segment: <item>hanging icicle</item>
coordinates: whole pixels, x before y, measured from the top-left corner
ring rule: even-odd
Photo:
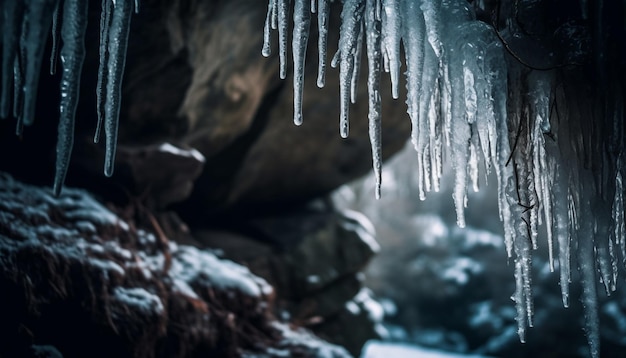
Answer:
[[[304,72],[306,52],[309,36],[309,31],[311,19],[310,0],[295,0],[294,13],[294,26],[292,43],[292,47],[294,67],[294,77],[293,81],[294,95],[294,124],[298,125],[302,125],[302,106],[304,83]]]
[[[111,21],[109,30],[107,48],[108,56],[106,84],[106,97],[104,109],[104,123],[106,147],[104,170],[104,174],[109,177],[113,175],[115,154],[116,154],[117,137],[119,116],[121,100],[121,88],[126,58],[126,53],[133,5],[130,0],[122,1],[117,0],[114,4],[111,15]]]
[[[73,144],[75,115],[79,97],[81,73],[86,51],[84,42],[87,25],[88,5],[88,0],[64,0],[63,13],[63,22],[61,28],[61,36],[64,43],[60,53],[60,57],[63,70],[61,82],[60,111],[57,146],[57,154],[56,173],[53,190],[59,196],[68,168]]]

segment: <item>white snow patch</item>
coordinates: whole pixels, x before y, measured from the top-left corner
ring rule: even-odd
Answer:
[[[144,312],[153,312],[159,314],[165,310],[159,297],[149,292],[143,288],[132,288],[116,287],[114,290],[114,297],[119,301],[124,303],[129,306],[133,306]]]
[[[406,344],[390,343],[378,341],[370,341],[365,345],[361,358],[441,358],[486,358],[486,356],[470,355],[463,355],[428,349]]]
[[[254,275],[245,267],[228,260],[223,260],[218,258],[212,253],[205,251],[201,251],[193,247],[183,246],[178,246],[169,274],[174,279],[189,283],[195,280],[203,281],[213,287],[224,289],[234,289],[251,296],[257,296],[270,294],[273,290],[264,280]],[[179,285],[179,287],[184,287],[184,285]]]
[[[164,143],[159,146],[159,151],[169,153],[178,156],[193,158],[203,163],[205,162],[204,156],[198,151],[194,149],[182,149],[174,146],[169,143]]]

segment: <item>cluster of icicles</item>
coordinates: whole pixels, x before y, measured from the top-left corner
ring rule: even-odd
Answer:
[[[85,55],[85,39],[89,0],[0,0],[2,55],[0,71],[1,86],[0,93],[0,118],[7,118],[11,115],[17,119],[16,135],[22,135],[24,125],[29,126],[34,122],[39,77],[47,41],[51,32],[53,40],[50,62],[50,72],[54,75],[59,58],[62,69],[60,87],[60,113],[58,130],[56,174],[54,184],[54,192],[60,194],[70,160],[73,143],[75,114],[79,98],[81,73]],[[116,147],[122,82],[132,9],[138,10],[139,0],[102,0],[102,12],[100,24],[100,63],[97,90],[98,121],[94,141],[99,142],[101,130],[104,126],[106,146],[105,175],[112,176]]]
[[[619,257],[626,257],[623,196],[624,154],[623,102],[612,102],[606,113],[591,120],[574,105],[581,97],[556,87],[552,71],[533,71],[522,66],[506,54],[502,42],[492,27],[475,19],[474,11],[466,0],[344,0],[341,15],[340,40],[330,66],[340,66],[340,135],[348,137],[348,113],[350,102],[354,102],[364,40],[368,62],[369,128],[377,186],[376,195],[380,196],[381,164],[381,120],[380,77],[383,70],[391,75],[391,96],[397,100],[401,61],[406,65],[407,109],[412,125],[411,139],[417,153],[420,197],[424,199],[426,191],[438,190],[442,171],[442,157],[450,158],[455,174],[454,198],[459,226],[465,226],[464,210],[467,205],[467,187],[478,190],[480,167],[487,175],[493,169],[497,177],[500,218],[504,224],[507,255],[514,258],[516,287],[513,298],[516,304],[519,336],[524,342],[526,329],[533,326],[533,305],[531,280],[532,250],[537,249],[538,225],[546,225],[551,269],[559,267],[563,304],[569,306],[570,261],[572,246],[577,256],[578,267],[583,285],[582,299],[586,316],[586,331],[593,358],[599,356],[598,280],[603,283],[608,294],[616,288]],[[293,59],[294,123],[300,125],[306,50],[313,13],[317,18],[319,61],[317,85],[323,87],[327,61],[327,41],[330,7],[329,0],[294,0],[292,45]],[[269,0],[262,53],[269,57],[271,29],[277,29],[281,78],[286,78],[290,0]]]

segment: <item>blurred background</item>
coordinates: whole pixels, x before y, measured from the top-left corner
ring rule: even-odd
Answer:
[[[458,228],[452,197],[453,175],[444,174],[440,191],[428,193],[425,202],[419,199],[416,174],[417,159],[410,143],[384,166],[382,198],[376,201],[374,193],[375,181],[371,175],[340,188],[332,196],[337,207],[361,211],[373,222],[381,249],[365,270],[365,285],[371,289],[384,310],[382,323],[387,341],[437,349],[448,352],[503,357],[587,357],[589,353],[583,329],[584,318],[577,272],[573,272],[570,308],[563,308],[557,270],[550,272],[545,232],[540,235],[538,250],[533,253],[533,287],[535,308],[534,327],[527,331],[526,343],[521,343],[517,334],[516,311],[511,297],[515,288],[512,262],[508,261],[504,245],[502,223],[498,220],[497,185],[495,176],[482,177],[480,192],[470,191],[466,211],[467,228]],[[601,292],[601,326],[603,357],[626,357],[626,295],[622,284],[610,297]],[[369,344],[362,357],[396,356],[401,353],[410,356],[428,356],[431,352],[387,345]]]

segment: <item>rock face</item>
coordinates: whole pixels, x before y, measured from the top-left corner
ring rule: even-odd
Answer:
[[[315,81],[317,57],[317,48],[311,43],[308,53],[303,112],[305,122],[300,128],[293,125],[292,73],[283,82],[279,79],[276,47],[268,60],[261,56],[262,32],[266,11],[266,2],[253,0],[203,1],[184,6],[182,0],[165,7],[161,21],[149,22],[138,15],[133,21],[139,31],[132,33],[130,49],[134,48],[128,59],[127,81],[134,84],[126,86],[122,114],[122,142],[137,143],[137,138],[155,132],[154,123],[168,123],[159,135],[198,150],[207,158],[205,170],[196,184],[189,207],[196,211],[202,207],[209,213],[232,207],[247,211],[262,207],[278,206],[319,196],[367,172],[371,166],[366,105],[352,106],[351,138],[343,140],[339,135],[338,70],[329,69],[324,90],[317,88]],[[393,100],[386,92],[382,97],[385,121],[383,130],[385,158],[400,149],[408,137],[409,123],[404,104]],[[165,33],[154,46],[146,46],[143,33],[157,27]],[[171,90],[184,86],[160,82],[156,87],[154,81],[168,81],[178,75],[178,83],[189,83],[185,90],[168,99]],[[171,109],[159,111],[151,104],[155,101],[170,103]],[[367,96],[365,81],[361,82],[357,96],[363,102]],[[329,27],[339,30],[338,10]],[[337,44],[338,30],[330,34],[329,44]],[[167,58],[172,59],[165,65],[158,65]],[[329,57],[335,52],[336,48],[329,48]],[[317,29],[313,25],[312,38]],[[169,39],[169,47],[162,44]],[[390,88],[387,82],[381,88]]]
[[[168,242],[155,225],[155,234],[136,227],[105,208],[84,191],[66,189],[61,197],[55,199],[48,190],[22,184],[5,174],[0,174],[0,316],[0,333],[4,342],[0,348],[0,357],[47,356],[52,357],[168,357],[214,356],[219,357],[252,356],[281,357],[285,356],[316,357],[321,355],[340,358],[349,356],[343,349],[328,344],[304,332],[294,330],[271,319],[270,309],[273,293],[266,281],[254,275],[245,267],[217,257],[213,252]]]

